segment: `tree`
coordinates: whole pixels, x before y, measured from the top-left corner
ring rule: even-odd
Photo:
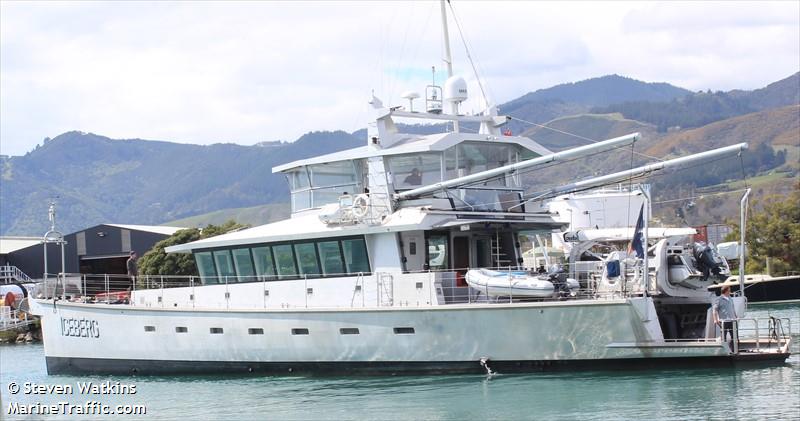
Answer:
[[[787,196],[772,195],[764,199],[764,205],[761,210],[753,212],[746,222],[746,241],[748,254],[746,262],[747,272],[752,273],[766,272],[767,258],[770,258],[770,268],[772,273],[780,274],[800,267],[800,183],[796,183],[791,193]],[[729,241],[739,241],[740,231],[738,224],[729,223],[735,228],[725,239]]]
[[[188,253],[174,253],[168,254],[164,252],[165,247],[182,244],[227,233],[249,227],[249,225],[244,225],[231,220],[221,225],[209,225],[202,229],[193,228],[180,230],[169,237],[157,243],[139,259],[139,270],[141,275],[165,275],[188,276],[199,276],[192,254]]]

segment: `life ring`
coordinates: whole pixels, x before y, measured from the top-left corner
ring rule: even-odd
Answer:
[[[354,198],[353,203],[351,208],[353,216],[360,219],[364,217],[368,213],[370,205],[369,196],[365,194],[360,194]]]

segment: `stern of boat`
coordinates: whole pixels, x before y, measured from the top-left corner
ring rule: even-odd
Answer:
[[[791,320],[787,318],[768,317],[766,318],[741,318],[734,322],[734,337],[732,353],[736,361],[751,361],[784,360],[789,357],[792,342],[791,331]]]

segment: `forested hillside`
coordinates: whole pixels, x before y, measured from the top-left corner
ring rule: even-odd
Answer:
[[[800,72],[772,84],[764,88],[752,91],[708,92],[700,92],[663,102],[649,100],[629,101],[603,107],[596,107],[591,110],[595,113],[619,113],[627,118],[653,124],[662,132],[674,129],[699,127],[720,120],[767,109],[800,103]]]

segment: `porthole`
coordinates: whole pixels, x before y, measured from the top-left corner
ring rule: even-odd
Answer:
[[[412,327],[395,327],[394,329],[394,333],[397,334],[415,334],[415,329]]]

